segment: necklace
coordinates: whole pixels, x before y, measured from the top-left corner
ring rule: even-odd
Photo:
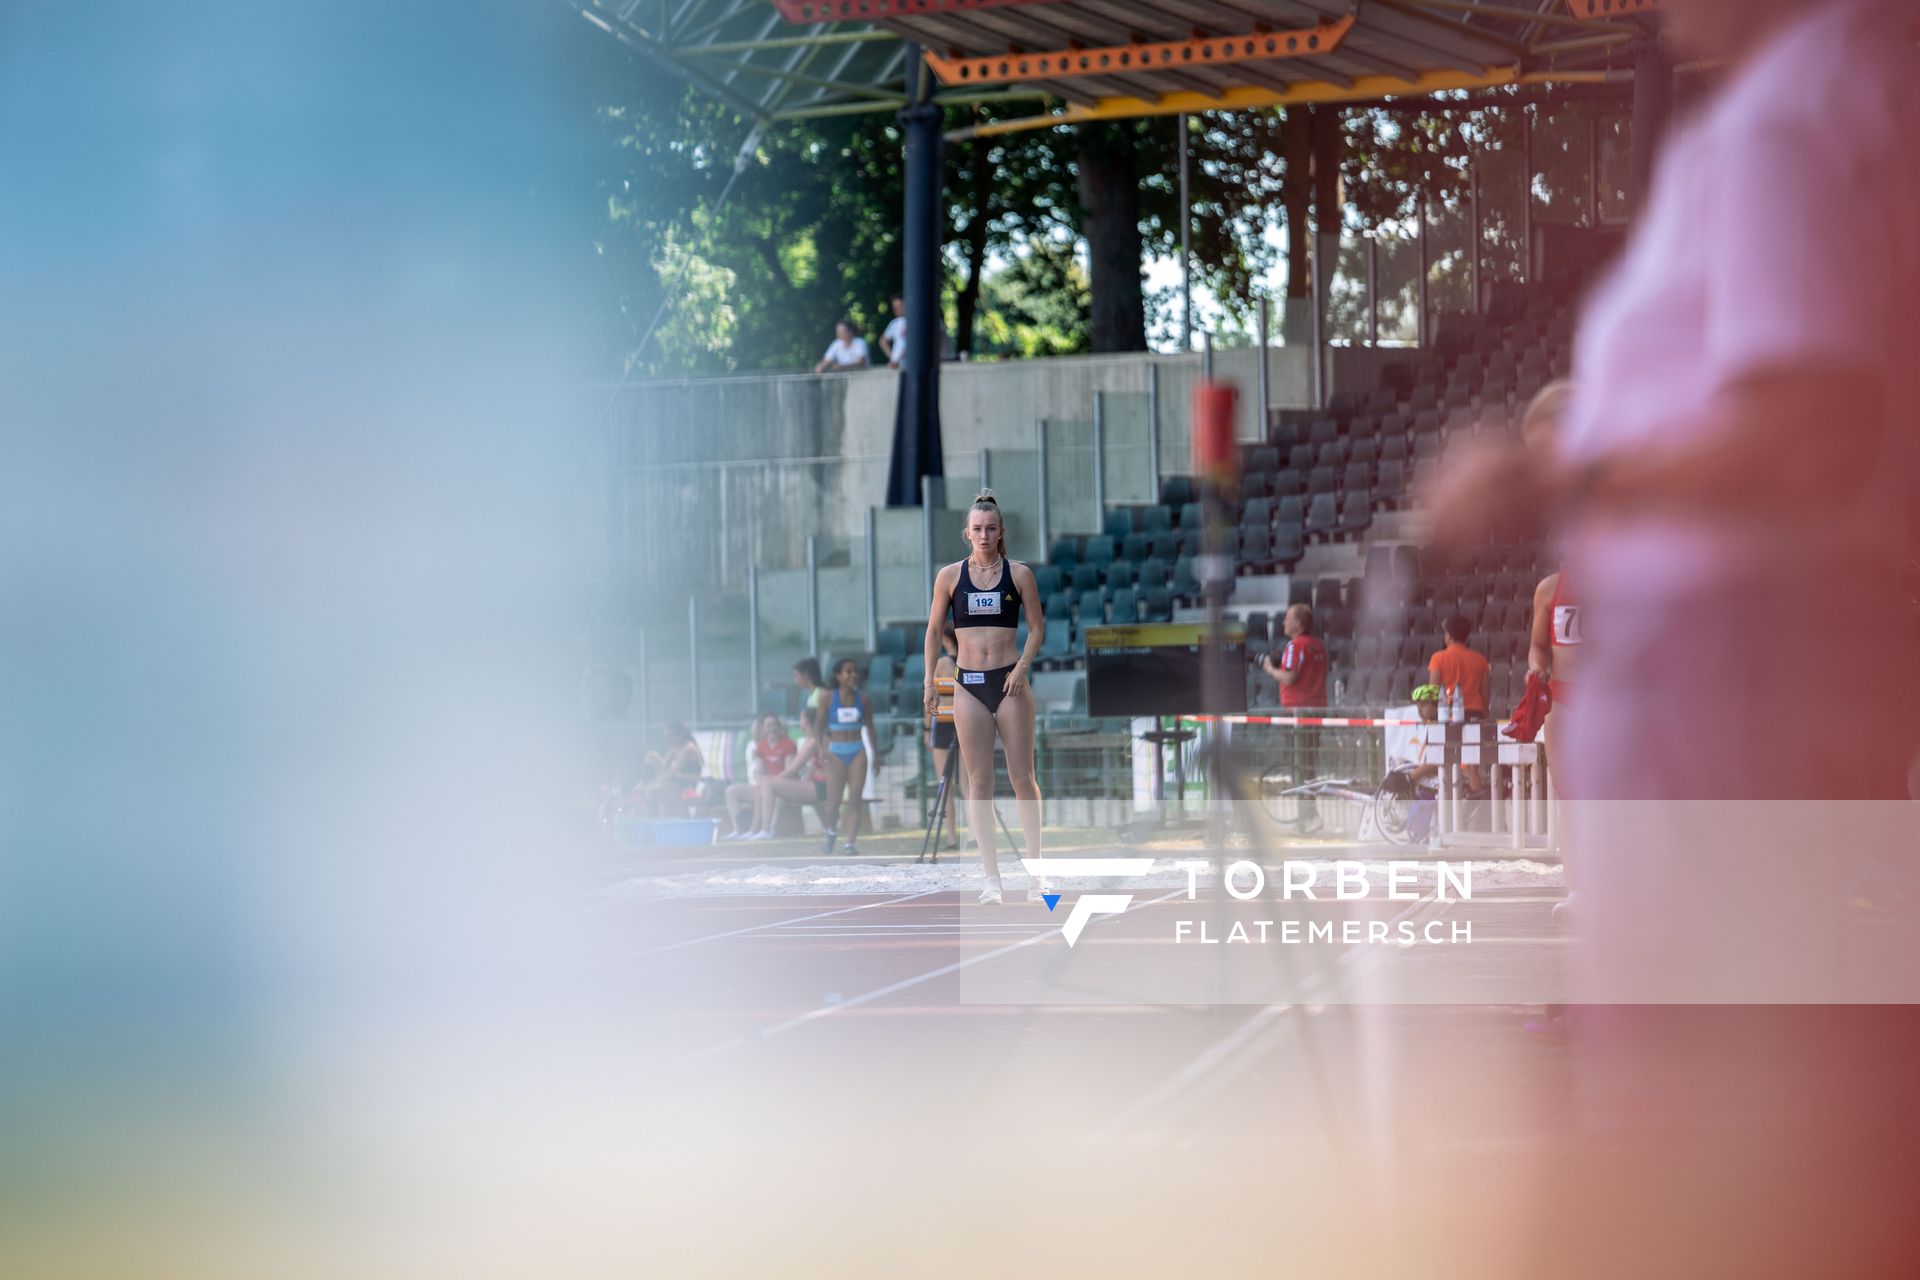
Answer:
[[[969,564],[973,571],[972,576],[977,583],[980,578],[987,575],[987,567],[981,565],[969,556]],[[993,577],[997,581],[1000,571],[1005,563],[1005,556],[996,558],[991,568]]]

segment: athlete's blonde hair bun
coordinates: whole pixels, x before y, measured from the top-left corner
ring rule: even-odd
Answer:
[[[982,488],[977,494],[974,500],[974,505],[987,504],[997,506],[997,500],[993,491],[989,488]]]

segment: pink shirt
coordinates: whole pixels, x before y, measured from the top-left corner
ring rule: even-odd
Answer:
[[[1582,460],[1659,441],[1681,441],[1721,429],[1707,411],[1730,384],[1757,369],[1815,363],[1860,367],[1888,378],[1888,437],[1869,491],[1844,512],[1808,511],[1807,520],[1733,530],[1706,517],[1636,516],[1585,522],[1571,531],[1584,596],[1654,600],[1735,577],[1755,563],[1775,563],[1782,548],[1864,555],[1903,545],[1908,445],[1920,413],[1916,311],[1920,306],[1920,71],[1912,36],[1913,9],[1899,0],[1827,0],[1780,31],[1696,118],[1676,127],[1662,153],[1650,200],[1622,259],[1588,302],[1576,346],[1573,374],[1577,387],[1559,442],[1567,457]],[[1845,432],[1855,423],[1808,422],[1811,432]]]

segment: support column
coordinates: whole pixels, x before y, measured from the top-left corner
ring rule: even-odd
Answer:
[[[1159,367],[1157,363],[1150,363],[1148,367],[1148,464],[1149,486],[1151,501],[1160,502],[1161,480],[1160,457],[1161,438]]]
[[[1256,373],[1258,403],[1259,443],[1265,443],[1270,429],[1269,421],[1271,409],[1269,377],[1270,306],[1268,298],[1263,294],[1257,299],[1257,329],[1259,360]]]
[[[919,501],[922,477],[944,478],[938,387],[940,344],[939,250],[942,238],[942,164],[941,109],[931,103],[932,80],[925,67],[920,45],[906,44],[908,106],[896,116],[904,135],[904,278],[902,290],[907,322],[907,350],[900,377],[887,499],[888,506],[913,506]]]
[[[1520,109],[1522,128],[1523,211],[1522,234],[1523,255],[1521,277],[1522,283],[1533,284],[1536,277],[1533,264],[1534,251],[1533,146],[1533,111],[1524,104]]]
[[[1663,144],[1672,109],[1673,85],[1673,67],[1664,50],[1656,40],[1635,47],[1631,139],[1632,206],[1637,211],[1642,208],[1649,194],[1658,153]]]
[[[1423,349],[1429,345],[1429,297],[1430,247],[1428,241],[1428,220],[1425,190],[1423,186],[1417,193],[1416,203],[1418,254],[1416,344]]]
[[[1191,352],[1193,336],[1190,237],[1191,215],[1189,188],[1190,156],[1189,121],[1185,114],[1178,116],[1177,152],[1178,156],[1178,197],[1181,221],[1180,228],[1181,277],[1182,285],[1182,352]]]
[[[1092,424],[1093,458],[1092,480],[1097,530],[1103,533],[1106,512],[1105,485],[1106,450],[1105,443],[1104,391],[1096,391],[1094,395]]]
[[[748,565],[748,649],[751,710],[758,714],[762,685],[760,638],[760,606],[758,572],[757,566]]]

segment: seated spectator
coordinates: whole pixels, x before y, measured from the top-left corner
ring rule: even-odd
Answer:
[[[865,367],[869,364],[869,350],[863,338],[857,336],[851,321],[843,319],[836,324],[836,338],[828,347],[823,357],[815,366],[815,372],[842,371]]]
[[[754,735],[748,751],[749,780],[729,786],[726,791],[726,805],[733,828],[727,839],[770,838],[774,799],[764,783],[781,775],[798,751],[780,716],[767,711],[756,721]],[[751,822],[743,822],[741,812],[743,807],[751,811]]]
[[[700,750],[687,728],[679,722],[670,722],[664,728],[665,750],[647,753],[643,766],[643,780],[639,789],[643,796],[649,816],[656,818],[687,817],[699,795],[703,760]]]
[[[803,717],[802,729],[805,735],[795,755],[778,775],[765,778],[760,783],[762,801],[769,816],[763,830],[748,838],[768,839],[777,828],[786,804],[812,804],[821,815],[824,828],[827,784],[823,736],[814,720]]]
[[[903,296],[897,292],[889,296],[893,316],[880,339],[880,346],[890,368],[899,369],[905,352],[907,327]]]
[[[1401,749],[1392,756],[1390,763],[1416,791],[1431,791],[1437,788],[1439,765],[1428,761],[1430,745],[1424,732],[1417,732],[1405,740]],[[1440,688],[1430,683],[1414,688],[1410,698],[1422,723],[1437,723]]]

